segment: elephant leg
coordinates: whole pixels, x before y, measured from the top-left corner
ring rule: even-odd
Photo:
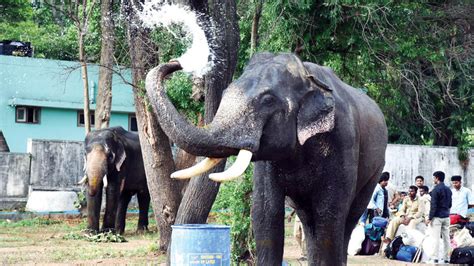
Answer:
[[[137,229],[138,232],[144,231],[148,231],[148,212],[150,204],[150,195],[148,189],[144,189],[146,190],[139,191],[137,195],[138,202],[139,206],[139,217]]]
[[[88,225],[87,229],[92,233],[96,234],[99,230],[99,226],[100,214],[102,199],[102,187],[100,187],[95,195],[96,196],[90,196],[87,191],[87,205],[88,221]]]
[[[111,182],[110,180],[114,180],[114,177],[110,176],[113,178],[109,178],[109,185],[107,186],[106,191],[106,207],[104,217],[104,222],[102,227],[102,231],[114,231],[115,229],[115,224],[117,212],[118,203],[120,195],[120,191],[119,189],[118,182]]]
[[[284,202],[285,198],[284,191],[280,185],[276,183],[277,180],[269,173],[270,167],[269,163],[259,162],[255,164],[254,179],[253,204],[252,209],[252,224],[255,237],[257,253],[257,265],[281,265],[283,257],[284,235]]]
[[[125,229],[126,220],[126,216],[128,205],[134,193],[129,191],[124,190],[120,195],[117,211],[115,226],[116,232],[120,234],[123,234]]]
[[[353,230],[357,224],[360,218],[364,212],[367,208],[368,203],[370,196],[371,196],[376,185],[376,183],[371,181],[378,178],[380,172],[377,170],[376,174],[371,177],[369,183],[367,184],[358,192],[351,205],[348,216],[346,220],[344,242],[344,250],[347,250],[348,246],[351,236]]]
[[[309,265],[319,265],[323,266],[328,265],[345,265],[347,262],[347,250],[343,249],[344,245],[345,231],[347,214],[348,214],[351,202],[347,202],[352,184],[346,183],[335,186],[330,184],[331,180],[348,180],[343,177],[335,177],[326,181],[321,181],[319,185],[322,189],[317,190],[307,201],[311,201],[311,206],[303,205],[303,209],[297,212],[303,224],[303,227],[306,238],[308,261]]]

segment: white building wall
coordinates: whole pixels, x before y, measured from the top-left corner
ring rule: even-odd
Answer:
[[[464,170],[458,159],[458,151],[456,147],[443,147],[429,146],[409,145],[389,144],[386,151],[386,163],[383,171],[390,172],[391,176],[390,180],[400,191],[408,191],[408,187],[414,184],[414,180],[416,176],[421,175],[425,178],[425,185],[429,186],[430,191],[433,187],[432,173],[436,171],[443,171],[446,175],[445,184],[450,185],[451,176],[460,174],[463,178],[463,183],[471,189],[474,184],[474,148],[469,151],[470,162]]]

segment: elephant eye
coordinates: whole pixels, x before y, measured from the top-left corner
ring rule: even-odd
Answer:
[[[275,97],[273,95],[269,94],[266,94],[261,97],[260,102],[262,105],[269,106],[273,105],[275,101]]]

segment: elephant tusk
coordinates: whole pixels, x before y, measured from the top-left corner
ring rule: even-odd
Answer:
[[[107,175],[104,175],[103,179],[104,187],[105,188],[108,186]]]
[[[88,178],[87,175],[84,175],[82,179],[78,182],[78,185],[81,185],[87,182]]]
[[[209,175],[209,178],[214,181],[219,182],[229,181],[234,179],[242,175],[245,171],[249,165],[252,157],[252,152],[251,152],[247,150],[240,150],[236,160],[234,164],[229,168],[226,171],[218,173],[213,173]]]
[[[178,179],[188,179],[192,177],[196,176],[207,171],[211,169],[215,166],[221,161],[224,159],[222,158],[206,158],[197,164],[191,167],[177,171],[171,174],[171,178]]]

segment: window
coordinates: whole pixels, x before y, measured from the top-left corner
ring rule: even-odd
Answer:
[[[17,106],[16,109],[16,122],[19,123],[24,123],[39,124],[40,120],[40,112],[41,108],[40,107],[22,106]]]
[[[84,111],[78,111],[77,114],[77,123],[78,127],[83,127],[85,126],[84,115]],[[90,126],[93,127],[95,126],[95,118],[94,111],[89,111],[90,119]]]
[[[138,130],[136,115],[132,114],[130,114],[129,117],[129,131],[133,131],[137,132]]]

